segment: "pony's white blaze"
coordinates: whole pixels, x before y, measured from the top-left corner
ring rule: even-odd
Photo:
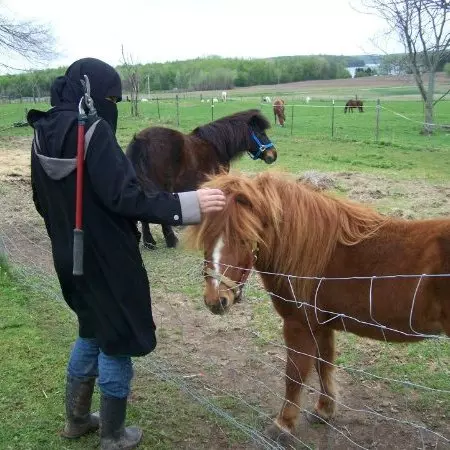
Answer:
[[[214,248],[212,255],[213,264],[215,272],[217,273],[221,273],[220,268],[220,263],[222,255],[222,250],[224,246],[224,241],[222,237],[223,236],[220,236]],[[219,283],[217,279],[213,278],[213,282],[217,288],[219,287]]]

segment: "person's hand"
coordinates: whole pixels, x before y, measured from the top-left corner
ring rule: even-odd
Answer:
[[[197,193],[200,209],[203,214],[207,213],[220,211],[224,208],[225,204],[225,196],[221,190],[217,189],[207,189],[204,188],[196,190]]]

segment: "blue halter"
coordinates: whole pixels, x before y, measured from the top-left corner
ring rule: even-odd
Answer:
[[[258,146],[258,151],[254,154],[250,152],[248,152],[251,158],[254,160],[258,159],[264,151],[275,146],[274,145],[271,141],[267,144],[262,144],[261,142],[256,135],[254,131],[252,131],[251,135],[253,139]]]

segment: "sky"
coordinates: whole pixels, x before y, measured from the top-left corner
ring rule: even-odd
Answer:
[[[190,59],[214,54],[226,57],[256,58],[289,55],[323,54],[352,55],[382,52],[371,42],[375,37],[384,50],[391,51],[401,51],[395,42],[378,41],[387,24],[377,17],[357,12],[353,8],[362,9],[360,0],[127,0],[119,2],[99,0],[72,2],[44,0],[0,0],[0,15],[11,17],[21,20],[32,20],[47,25],[52,29],[56,42],[58,57],[42,67],[66,66],[78,59],[89,56],[99,58],[112,65],[121,63],[121,48],[138,63],[159,62]],[[7,63],[11,66],[29,67],[26,62],[10,58]],[[6,57],[2,53],[0,63]]]

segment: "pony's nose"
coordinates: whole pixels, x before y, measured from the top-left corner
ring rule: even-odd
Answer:
[[[264,162],[267,164],[271,164],[276,161],[277,157],[277,152],[275,151],[271,151],[271,150],[266,152],[266,155],[264,155]]]
[[[227,307],[227,298],[225,297],[220,297],[220,300],[219,298],[221,308],[224,309]]]

